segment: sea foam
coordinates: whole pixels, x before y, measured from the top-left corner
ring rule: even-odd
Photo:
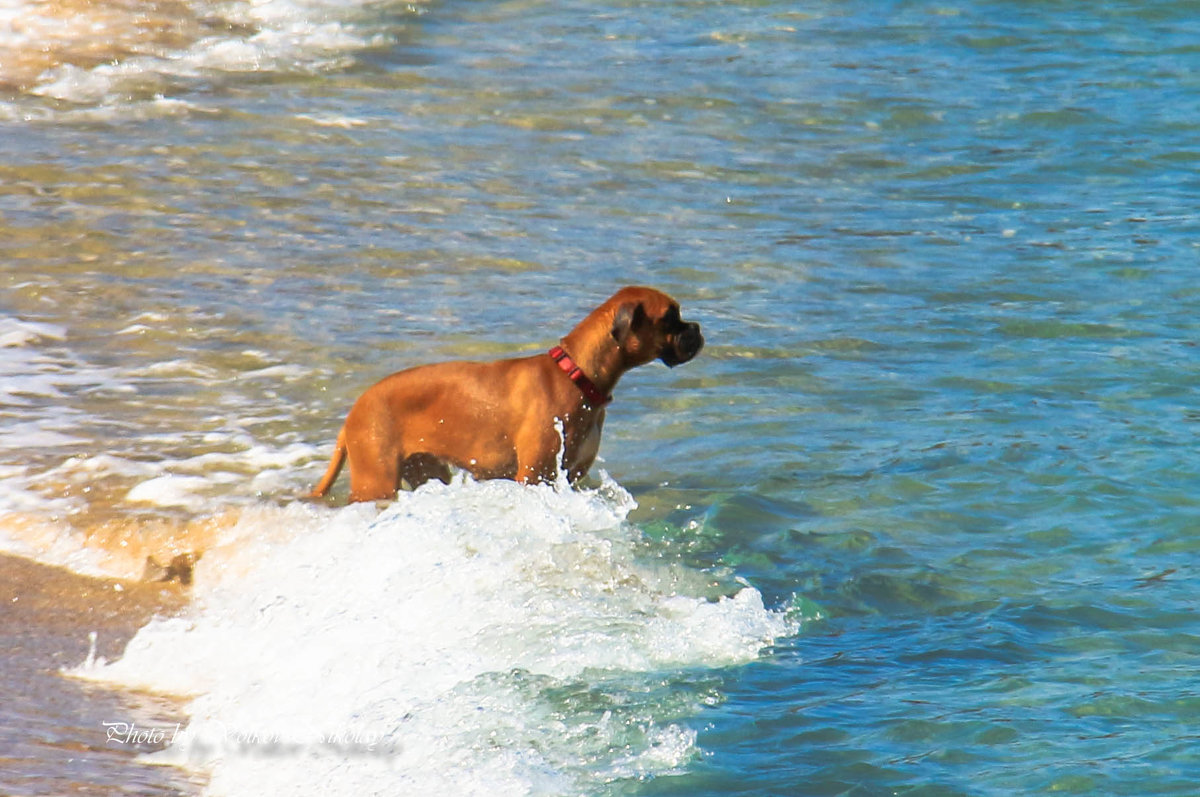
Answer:
[[[743,585],[713,599],[709,576],[649,553],[627,515],[636,503],[609,479],[597,490],[461,480],[402,494],[383,510],[365,504],[336,509],[304,504],[244,510],[197,565],[193,604],[185,616],[155,620],[137,632],[118,661],[81,666],[73,674],[116,684],[190,696],[190,723],[156,759],[205,771],[211,794],[320,794],[413,793],[489,794],[573,793],[614,779],[674,773],[697,753],[695,731],[686,722],[701,701],[652,697],[663,673],[747,662],[778,637],[795,631],[782,614],[765,609],[758,591]]]
[[[166,5],[97,0],[12,0],[0,4],[0,47],[8,55],[0,65],[0,86],[84,107],[84,112],[138,103],[166,114],[197,107],[171,97],[195,84],[208,85],[222,77],[250,73],[313,73],[345,67],[359,51],[389,42],[388,16],[399,13],[399,8],[369,0],[181,0]],[[41,115],[10,107],[0,109],[32,118]]]

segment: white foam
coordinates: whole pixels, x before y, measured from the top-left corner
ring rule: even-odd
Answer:
[[[579,687],[601,691],[631,674],[750,661],[770,640],[795,630],[749,586],[715,602],[700,596],[710,580],[705,574],[637,557],[638,530],[624,520],[635,502],[611,481],[596,491],[461,481],[402,494],[384,510],[360,504],[337,510],[303,504],[247,510],[197,565],[193,608],[186,617],[154,620],[133,637],[120,661],[81,668],[75,674],[134,687],[191,695],[189,728],[158,758],[207,770],[213,794],[484,794],[575,793],[612,779],[673,772],[696,755],[695,732],[674,718],[614,699],[597,708],[555,703],[555,690]]]
[[[205,442],[231,449],[154,463],[133,463],[117,458],[103,459],[108,475],[144,477],[124,495],[127,502],[162,507],[179,507],[198,515],[212,508],[217,497],[225,505],[244,504],[265,494],[285,496],[298,494],[304,484],[312,480],[299,466],[308,465],[315,470],[322,466],[317,447],[301,443],[278,445],[264,444],[239,429],[225,429],[205,436]],[[60,470],[72,471],[74,466],[66,463]]]
[[[294,118],[308,122],[316,126],[349,129],[364,127],[369,124],[367,120],[361,118],[336,115],[296,114]]]
[[[251,432],[257,425],[293,417],[277,400],[259,401],[262,390],[239,392],[237,385],[247,377],[259,384],[303,378],[309,371],[301,366],[275,362],[265,353],[249,350],[244,353],[255,370],[246,372],[224,363],[219,368],[187,357],[149,364],[97,367],[71,350],[69,332],[58,326],[0,315],[0,406],[8,417],[0,427],[0,550],[98,577],[139,578],[147,555],[162,557],[173,546],[187,547],[190,520],[258,503],[264,495],[276,498],[300,494],[323,464],[324,452],[290,439],[260,439]],[[203,418],[203,433],[186,417],[177,424],[139,423],[136,412],[122,404],[126,396],[138,397],[146,382],[191,381],[210,386],[229,385],[215,414]],[[82,409],[82,395],[99,395],[117,411],[111,416]],[[159,324],[165,317],[144,313],[131,321]],[[148,519],[170,517],[167,527]]]
[[[78,382],[78,378],[39,351],[38,344],[62,341],[66,336],[65,330],[59,326],[0,316],[0,401],[0,405],[20,406],[30,403],[30,397],[58,397],[62,396],[61,385]]]
[[[35,322],[24,321],[12,318],[0,318],[0,348],[21,347],[43,339],[64,340],[66,335],[64,329],[57,325]]]
[[[140,483],[128,492],[125,500],[135,503],[143,503],[163,507],[181,507],[197,512],[205,508],[206,500],[201,492],[211,485],[210,479],[169,474],[150,479]]]
[[[387,23],[373,0],[185,0],[171,10],[144,9],[138,4],[28,0],[9,0],[0,6],[0,47],[10,55],[0,66],[0,84],[11,83],[29,93],[94,108],[140,104],[160,113],[179,113],[181,101],[166,96],[186,89],[188,81],[212,82],[223,76],[254,72],[310,73],[345,67],[357,51],[389,42]],[[183,102],[182,110],[197,107]]]
[[[61,355],[61,344],[67,340],[67,331],[61,326],[0,316],[0,405],[27,406],[41,399],[60,399],[68,392],[112,383],[116,370],[89,366],[82,367]],[[4,428],[4,437],[13,437],[11,427]]]
[[[299,379],[308,375],[310,370],[301,366],[292,364],[293,365],[275,365],[241,373],[238,378],[243,380],[264,379],[275,381],[283,381]]]
[[[17,422],[6,424],[5,433],[0,438],[0,449],[10,449],[43,451],[47,449],[69,447],[83,442],[84,438],[51,427],[58,421],[49,421],[44,420]]]
[[[61,498],[47,498],[17,485],[14,476],[20,474],[16,469],[0,466],[0,550],[47,564],[63,567],[84,575],[99,577],[117,576],[135,578],[139,573],[115,571],[104,551],[87,547],[64,519],[78,509],[77,501]]]
[[[29,559],[61,567],[83,575],[100,578],[111,577],[113,569],[105,552],[81,546],[78,539],[69,533],[68,526],[60,521],[46,521],[36,537],[31,536],[27,528],[14,535],[8,523],[0,521],[0,545],[6,552]],[[122,575],[130,579],[138,577],[133,572]]]
[[[138,369],[129,371],[128,375],[134,377],[151,377],[173,379],[190,378],[206,382],[218,381],[219,373],[213,369],[187,359],[174,359],[151,364]]]

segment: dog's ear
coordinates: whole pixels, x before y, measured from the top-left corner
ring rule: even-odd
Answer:
[[[646,316],[645,310],[640,302],[628,302],[619,307],[614,317],[614,321],[611,332],[613,339],[619,344],[623,344],[632,330],[644,323]]]

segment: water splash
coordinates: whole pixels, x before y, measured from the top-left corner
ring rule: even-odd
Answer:
[[[209,773],[211,790],[222,793],[365,793],[385,782],[408,793],[507,794],[572,792],[607,780],[673,771],[696,754],[695,732],[686,726],[687,709],[645,695],[661,671],[735,664],[753,659],[765,645],[795,629],[782,614],[765,609],[757,591],[747,586],[710,601],[706,574],[639,557],[640,532],[626,520],[635,501],[613,481],[589,491],[460,479],[448,486],[433,482],[383,508],[359,504],[335,510],[303,504],[246,511],[197,565],[193,609],[185,616],[153,621],[136,635],[120,660],[106,665],[84,664],[75,674],[127,686],[191,695],[189,731],[161,755],[163,761],[197,767]],[[288,767],[278,766],[279,754],[290,755]]]

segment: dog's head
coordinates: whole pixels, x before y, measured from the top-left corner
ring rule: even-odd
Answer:
[[[619,291],[606,304],[611,305],[613,310],[612,336],[624,355],[627,367],[632,367],[658,359],[671,367],[687,362],[697,355],[704,343],[699,324],[682,320],[679,303],[660,291],[642,287],[626,287]]]

